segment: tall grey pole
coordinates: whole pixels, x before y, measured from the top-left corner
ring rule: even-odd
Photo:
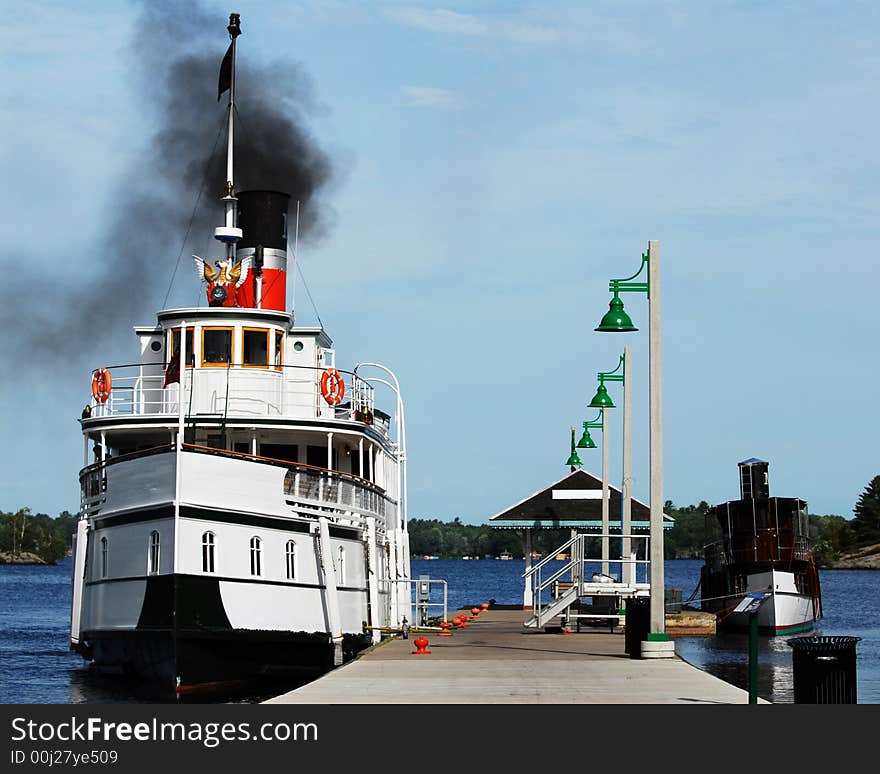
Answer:
[[[648,245],[649,315],[649,397],[650,429],[649,449],[650,465],[650,633],[655,634],[665,634],[665,596],[663,534],[663,471],[662,448],[661,347],[660,314],[660,256],[659,241],[651,240]]]
[[[631,508],[632,486],[631,455],[632,457],[631,438],[631,346],[625,346],[624,351],[623,374],[624,378],[623,385],[624,389],[623,404],[623,452],[622,475],[622,521],[621,526],[622,534],[626,536],[631,535]],[[629,563],[632,551],[631,538],[623,537],[621,546],[623,562],[621,566],[622,575],[621,580],[626,583],[631,583],[635,581],[635,566]]]
[[[610,556],[609,543],[610,521],[610,497],[608,477],[609,470],[608,451],[608,410],[603,407],[602,412],[602,536],[601,544],[602,558],[602,573],[607,575],[609,571],[609,560]]]

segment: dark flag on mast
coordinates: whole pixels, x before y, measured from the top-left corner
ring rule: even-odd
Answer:
[[[218,90],[218,103],[224,92],[231,88],[233,54],[234,42],[229,45],[222,62],[219,75]]]
[[[219,75],[218,88],[218,102],[225,91],[231,89],[233,73],[233,66],[235,39],[241,34],[240,21],[240,15],[233,12],[230,16],[229,24],[227,29],[232,40],[222,61]]]

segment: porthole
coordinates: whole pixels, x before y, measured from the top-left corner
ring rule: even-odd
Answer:
[[[304,346],[302,342],[300,341],[296,341],[293,346],[294,350],[298,352],[302,351]]]
[[[153,352],[157,352],[161,350],[162,346],[161,342],[157,341],[153,341],[152,343],[151,341],[150,347]]]

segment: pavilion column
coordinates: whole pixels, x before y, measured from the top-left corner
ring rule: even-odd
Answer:
[[[523,609],[528,610],[533,609],[532,585],[531,578],[528,574],[532,566],[532,533],[530,528],[526,528],[523,533],[523,549],[525,561],[525,568],[526,576],[524,586]]]

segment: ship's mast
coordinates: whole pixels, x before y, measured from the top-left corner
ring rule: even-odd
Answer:
[[[221,91],[223,87],[222,80],[228,66],[229,87],[227,149],[226,183],[224,200],[225,204],[225,225],[215,229],[214,237],[226,245],[226,257],[231,267],[235,253],[235,246],[242,236],[242,230],[236,226],[237,204],[234,188],[233,155],[235,96],[235,67],[236,39],[241,33],[239,14],[231,13],[228,28],[231,42],[221,68]]]

